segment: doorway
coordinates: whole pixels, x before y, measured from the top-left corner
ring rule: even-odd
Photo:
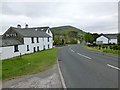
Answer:
[[[34,52],[36,52],[36,48],[34,46]]]

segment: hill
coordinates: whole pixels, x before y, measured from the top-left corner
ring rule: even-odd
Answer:
[[[54,40],[54,45],[60,45],[73,44],[77,44],[79,40],[80,42],[82,40],[84,35],[86,32],[82,31],[82,30],[72,26],[61,26],[59,27],[55,27],[51,28],[51,30],[54,36],[53,38]]]
[[[80,29],[77,28],[72,26],[61,26],[59,27],[55,27],[51,28],[52,33],[55,35],[59,35],[65,33],[67,33],[71,31],[75,31],[79,33],[77,34],[80,35],[86,33]]]

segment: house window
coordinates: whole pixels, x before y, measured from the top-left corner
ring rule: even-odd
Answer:
[[[49,36],[48,38],[48,43],[49,41]]]
[[[37,36],[37,43],[39,43],[39,38]]]
[[[50,48],[49,45],[48,43],[48,48]]]
[[[15,45],[14,48],[14,52],[18,52],[19,50],[18,49],[18,45]]]
[[[29,51],[29,45],[27,45],[27,51]]]
[[[34,43],[34,38],[32,36],[31,39],[32,43]]]
[[[39,46],[37,46],[37,51],[39,51]]]

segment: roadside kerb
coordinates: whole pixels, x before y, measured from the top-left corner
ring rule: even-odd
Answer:
[[[67,89],[65,83],[61,70],[59,65],[58,58],[57,60],[58,68],[61,81],[62,85],[65,90]]]

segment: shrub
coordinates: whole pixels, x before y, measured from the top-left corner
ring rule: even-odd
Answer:
[[[70,42],[72,44],[77,44],[77,40],[71,39]]]
[[[109,48],[112,49],[114,48],[110,45]]]
[[[113,50],[120,50],[120,45],[113,45],[112,49],[113,47]]]

